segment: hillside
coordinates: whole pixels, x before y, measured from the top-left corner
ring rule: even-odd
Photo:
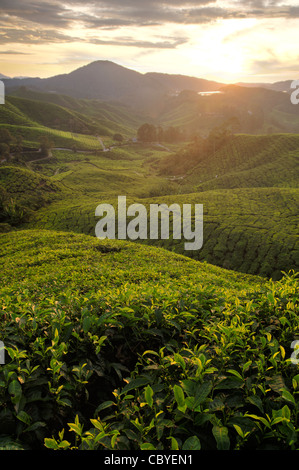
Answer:
[[[51,93],[35,91],[22,86],[14,90],[8,92],[10,97],[16,97],[34,101],[35,102],[55,104],[71,112],[79,113],[80,119],[91,120],[104,128],[110,129],[109,135],[112,130],[116,132],[124,132],[125,135],[132,135],[136,128],[148,118],[135,112],[133,114],[128,106],[122,105],[120,103],[114,104],[96,100],[77,99],[70,96],[56,93]]]
[[[193,184],[199,190],[205,190],[225,188],[260,187],[298,187],[299,176],[298,171],[299,145],[299,138],[298,134],[253,135],[233,135],[225,138],[223,144],[215,148],[212,139],[210,147],[205,149],[201,142],[190,144],[176,154],[165,156],[159,163],[160,173],[168,176],[177,175],[186,176],[181,180],[182,186]]]
[[[295,190],[282,188],[255,188],[255,190],[243,189],[212,191],[190,194],[164,196],[159,198],[141,199],[129,197],[127,203],[139,202],[145,205],[149,213],[149,204],[162,203],[169,205],[173,203],[184,204],[203,204],[204,210],[203,236],[204,242],[202,249],[198,251],[184,251],[184,239],[178,240],[172,240],[172,227],[170,223],[170,240],[147,240],[148,244],[159,246],[195,259],[238,271],[261,275],[277,279],[281,278],[281,272],[290,269],[298,269],[297,223],[298,194]],[[39,212],[31,223],[31,227],[52,230],[68,230],[76,232],[82,232],[94,236],[97,219],[93,213],[100,200],[117,206],[117,202],[113,195],[107,197],[105,193],[97,197],[91,193],[87,199],[83,194],[75,202],[70,199],[52,206]]]
[[[17,135],[20,127],[36,128],[37,140],[39,136],[39,128],[44,128],[44,133],[52,133],[54,138],[55,132],[50,131],[54,129],[59,132],[70,132],[74,134],[112,136],[116,133],[121,133],[125,136],[135,136],[136,128],[142,122],[141,117],[133,115],[121,106],[114,106],[96,102],[88,102],[77,100],[68,100],[63,96],[56,95],[55,103],[51,102],[51,94],[43,94],[32,92],[27,93],[26,90],[16,94],[22,96],[7,96],[5,105],[0,107],[0,126],[7,128],[9,127],[12,134]],[[32,135],[34,129],[21,130],[21,134],[27,133],[23,136],[26,141],[28,133]],[[26,97],[30,95],[30,99]]]
[[[65,189],[45,176],[29,169],[20,167],[10,166],[0,166],[0,232],[4,232],[8,231],[13,227],[17,227],[21,223],[28,222],[33,215],[35,211],[62,197],[63,192]]]
[[[277,283],[224,270],[158,249],[125,242],[99,241],[93,237],[79,234],[30,230],[1,235],[1,296],[4,310],[0,332],[6,348],[6,364],[1,366],[2,404],[0,411],[0,449],[43,449],[172,450],[176,449],[231,450],[298,449],[296,416],[298,412],[298,374],[290,359],[292,352],[290,345],[298,329],[297,282],[295,276],[289,276]]]
[[[184,75],[153,73],[142,74],[109,61],[95,61],[70,73],[43,79],[37,78],[12,79],[4,80],[7,94],[24,98],[50,102],[86,116],[86,122],[95,120],[100,125],[108,128],[113,127],[113,122],[131,128],[133,123],[135,130],[141,124],[140,115],[155,121],[158,126],[181,126],[190,134],[199,133],[203,136],[214,127],[233,117],[238,119],[240,132],[255,133],[297,132],[299,124],[299,108],[290,103],[290,95],[278,86],[254,86],[226,85],[222,83]],[[126,118],[119,123],[118,114]],[[115,133],[120,131],[114,128]]]
[[[200,94],[194,91],[183,91],[176,96],[171,96],[164,99],[157,118],[160,124],[166,126],[177,125],[185,127],[190,133],[206,136],[214,128],[234,118],[236,131],[252,134],[259,134],[264,133],[269,134],[285,132],[297,132],[299,124],[299,107],[291,104],[289,94],[274,90],[256,87],[244,87],[233,85],[228,85],[217,89],[215,94]]]
[[[75,111],[71,111],[66,108],[56,104],[48,103],[44,103],[40,101],[10,96],[6,100],[23,114],[27,116],[30,120],[46,127],[55,128],[65,131],[72,131],[80,133],[96,133],[96,123],[89,118]]]
[[[11,88],[6,105],[0,107],[1,152],[7,157],[0,160],[0,360],[0,450],[151,450],[158,451],[299,449],[298,420],[299,383],[296,342],[299,337],[298,302],[298,174],[299,134],[281,131],[297,126],[297,110],[288,106],[286,94],[260,88],[222,87],[217,94],[200,95],[195,87],[208,85],[191,77],[137,74],[110,63],[96,63],[60,77],[28,83],[28,87]],[[184,250],[185,237],[174,239],[172,223],[168,239],[125,241],[96,239],[96,207],[103,202],[117,206],[118,195],[127,195],[127,207],[133,203],[143,203],[149,217],[151,204],[203,205],[203,247],[197,251]],[[190,141],[136,141],[138,126],[145,122],[158,126],[177,126],[185,131]],[[110,102],[83,97],[84,93],[99,94]],[[178,92],[173,88],[186,85],[193,89]],[[84,79],[87,86],[81,91],[77,88]],[[63,94],[49,92],[55,85]],[[122,78],[124,86],[114,93]],[[193,215],[189,229],[196,227]],[[113,137],[119,131],[125,139]]]
[[[119,101],[140,108],[142,105],[149,106],[152,100],[156,101],[161,95],[158,83],[150,78],[145,76],[138,72],[126,68],[109,61],[96,61],[73,71],[73,72],[44,79],[5,80],[5,84],[8,90],[22,86],[30,87],[35,90],[60,93],[69,95],[76,98],[97,99],[107,101]]]

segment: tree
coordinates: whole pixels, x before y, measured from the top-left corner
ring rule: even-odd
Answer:
[[[0,130],[0,143],[4,143],[8,145],[8,147],[13,140],[13,138],[11,134],[8,129],[3,128],[1,129]]]
[[[157,134],[155,126],[151,124],[146,123],[142,125],[141,125],[138,130],[137,133],[137,137],[139,141],[146,142],[153,142],[157,140]]]
[[[241,124],[239,118],[235,116],[233,116],[227,120],[225,124],[230,130],[232,134],[239,132],[240,132],[241,128]]]
[[[124,138],[121,134],[117,133],[115,135],[114,133],[113,139],[114,141],[119,142],[123,142]]]
[[[159,142],[163,142],[164,140],[164,131],[162,127],[161,129],[160,125],[157,129],[157,141]]]
[[[232,136],[232,132],[229,126],[225,123],[224,124],[218,127],[213,128],[210,132],[206,140],[207,144],[207,149],[208,153],[213,153],[217,150],[228,141],[228,139]]]
[[[54,146],[53,142],[49,140],[47,136],[42,136],[40,140],[40,149],[42,156],[48,156],[49,154],[50,149]]]
[[[0,156],[4,158],[8,158],[10,153],[10,150],[9,145],[8,145],[5,143],[0,143]]]
[[[180,132],[178,128],[170,127],[166,129],[166,130],[164,133],[164,140],[169,143],[174,143],[179,141],[180,139]]]
[[[17,153],[17,154],[21,154],[23,150],[23,136],[19,134],[15,137],[13,144],[13,151]]]

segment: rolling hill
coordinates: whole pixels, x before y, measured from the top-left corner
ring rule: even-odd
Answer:
[[[229,271],[195,261],[165,250],[121,241],[103,241],[81,234],[40,230],[29,230],[0,235],[1,293],[3,308],[0,335],[5,345],[6,362],[0,369],[2,404],[0,408],[0,450],[16,449],[35,450],[141,450],[261,450],[266,449],[289,450],[298,448],[297,417],[298,409],[298,373],[290,359],[293,350],[290,345],[298,329],[298,281],[293,274],[276,283],[259,278]]]
[[[199,131],[205,133],[224,119],[234,116],[238,118],[243,132],[296,132],[299,125],[299,113],[298,108],[290,103],[290,95],[286,91],[287,84],[256,84],[226,85],[222,83],[183,75],[156,73],[140,73],[109,61],[96,61],[68,73],[43,79],[37,78],[10,79],[4,80],[8,96],[13,93],[24,97],[24,88],[27,88],[27,98],[32,93],[42,93],[46,92],[49,96],[49,101],[69,108],[75,104],[73,99],[98,100],[115,105],[125,105],[131,112],[149,116],[155,119],[162,125],[184,125],[190,132]],[[222,92],[212,95],[199,95],[203,92]],[[64,94],[63,100],[54,96]]]
[[[286,93],[258,87],[244,87],[233,85],[227,85],[218,89],[216,93],[208,94],[199,94],[193,91],[183,91],[176,96],[168,96],[164,101],[164,107],[161,106],[157,120],[163,126],[179,126],[187,129],[191,133],[205,136],[214,128],[233,118],[237,121],[237,131],[252,134],[288,132],[296,133],[299,127],[299,107],[292,104],[290,100],[290,95]]]
[[[117,103],[112,104],[107,102],[94,99],[90,100],[84,99],[77,99],[70,96],[56,93],[51,93],[35,91],[23,86],[9,92],[9,96],[21,98],[34,101],[35,102],[50,103],[61,107],[69,111],[79,113],[80,118],[84,117],[87,121],[92,120],[103,126],[120,132],[122,130],[123,132],[132,134],[132,130],[134,130],[149,117],[132,111],[128,106]]]
[[[296,217],[298,205],[298,193],[294,190],[270,188],[255,188],[255,190],[244,189],[213,191],[177,196],[173,195],[147,199],[128,198],[128,204],[138,202],[144,204],[149,214],[149,205],[166,203],[169,207],[172,203],[183,204],[204,204],[204,218],[203,233],[204,243],[202,249],[198,251],[184,251],[184,239],[176,240],[172,239],[172,224],[170,224],[170,240],[148,240],[143,242],[154,246],[158,246],[200,261],[206,261],[212,264],[245,273],[256,274],[277,279],[281,278],[281,271],[297,270],[299,254],[296,225]],[[100,200],[117,206],[117,200],[111,196],[105,196],[105,192],[101,198],[91,194],[88,199],[82,195],[76,202],[70,199],[39,211],[29,225],[36,229],[59,230],[68,230],[74,232],[95,235],[95,227],[98,220],[94,214],[96,208]]]
[[[48,154],[19,152],[0,162],[0,280],[1,290],[0,353],[0,450],[153,450],[157,451],[299,449],[298,418],[299,381],[296,344],[299,337],[298,304],[298,173],[299,135],[295,131],[298,109],[289,105],[287,94],[257,87],[220,87],[214,95],[199,95],[196,87],[208,85],[191,77],[139,74],[109,63],[97,62],[66,75],[44,79],[12,80],[6,105],[0,107],[0,125],[32,147],[46,134],[56,144]],[[171,224],[169,240],[100,240],[95,237],[95,209],[101,202],[116,205],[118,195],[127,195],[127,204],[142,203],[149,213],[150,204],[203,204],[203,245],[200,250],[184,251],[184,239],[174,239]],[[197,135],[188,143],[128,142],[116,145],[111,136],[117,131],[133,137],[145,114],[135,110],[149,111],[154,125],[178,125]],[[226,124],[237,126],[241,127],[226,133]]]
[[[225,188],[258,187],[298,187],[299,176],[298,172],[299,144],[298,134],[276,134],[272,135],[234,135],[227,137],[222,145],[214,150],[212,145],[208,151],[203,150],[202,144],[191,144],[175,154],[165,156],[159,163],[160,173],[166,175],[183,175],[181,181],[182,186],[192,184],[199,190],[205,190]]]
[[[133,144],[99,155],[76,153],[54,150],[52,159],[29,163],[33,178],[36,171],[60,187],[59,198],[52,197],[51,203],[35,211],[23,227],[53,230],[64,230],[95,235],[96,218],[94,214],[98,204],[103,201],[116,204],[117,194],[126,194],[129,202],[139,202],[148,207],[152,203],[204,204],[204,244],[201,250],[193,252],[184,252],[183,241],[174,239],[147,242],[193,258],[227,268],[277,279],[281,277],[281,272],[290,269],[298,270],[298,251],[296,227],[296,217],[298,205],[298,135],[251,136],[239,135],[233,137],[214,154],[189,169],[184,178],[160,174],[166,160],[172,170],[177,156],[156,147]],[[26,185],[22,190],[26,196]]]
[[[89,134],[109,135],[111,136],[116,133],[121,133],[127,136],[135,136],[136,128],[142,121],[142,117],[133,115],[124,106],[111,105],[99,102],[89,102],[72,99],[59,95],[55,95],[56,99],[51,101],[52,95],[47,93],[38,93],[20,89],[18,93],[14,96],[11,95],[6,98],[6,104],[0,107],[0,125],[5,126],[9,125],[11,126],[42,127],[79,134],[91,135]]]

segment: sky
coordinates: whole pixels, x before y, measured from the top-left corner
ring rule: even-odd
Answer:
[[[70,72],[95,60],[109,60],[142,73],[151,72],[174,73],[204,78],[228,83],[247,82],[272,82],[290,79],[299,79],[299,52],[298,45],[299,17],[299,0],[245,0],[99,0],[0,0],[0,73],[9,76],[37,76],[42,78]]]

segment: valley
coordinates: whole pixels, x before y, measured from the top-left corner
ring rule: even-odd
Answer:
[[[4,342],[6,363],[0,368],[0,449],[213,450],[298,449],[298,365],[291,362],[292,344],[299,338],[298,303],[298,200],[299,108],[290,104],[287,92],[264,86],[227,85],[177,75],[139,74],[108,63],[97,62],[69,74],[48,79],[6,79],[6,105],[0,105],[0,214],[1,312],[0,339]],[[142,203],[149,213],[150,204],[203,204],[203,247],[199,250],[184,250],[184,241],[173,237],[172,224],[169,239],[145,240],[98,240],[95,235],[97,205],[107,203],[117,207],[117,196],[126,196],[127,204]],[[78,88],[81,79],[89,80],[86,90]],[[199,94],[217,89],[221,93]]]

